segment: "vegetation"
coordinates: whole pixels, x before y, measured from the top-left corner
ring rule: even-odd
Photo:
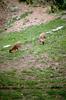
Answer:
[[[66,9],[66,0],[19,0],[19,2],[23,1],[21,2],[26,2],[28,4],[32,4],[37,5],[38,4],[43,5],[47,5],[51,6],[51,10],[53,14],[55,9],[56,11],[56,8],[61,9]],[[55,6],[56,6],[56,7],[55,8]]]
[[[30,52],[33,53],[39,54],[43,52],[48,52],[51,56],[54,55],[55,55],[56,59],[58,55],[59,59],[61,55],[65,54],[66,47],[65,42],[66,39],[65,34],[66,29],[65,26],[66,21],[65,23],[65,21],[60,19],[55,19],[57,20],[51,21],[52,22],[45,24],[47,25],[43,24],[42,24],[38,26],[33,26],[29,28],[28,28],[25,30],[21,32],[18,32],[6,34],[2,35],[4,34],[1,34],[0,39],[0,44],[1,42],[0,49],[0,54],[1,54],[0,56],[4,58],[3,60],[4,62],[4,59],[14,59],[16,56],[16,58],[21,55],[22,57],[22,54],[26,54],[26,51],[25,46],[22,51],[16,52],[16,54],[14,55],[8,53],[8,49],[10,48],[3,48],[4,45],[12,44],[20,40],[21,41],[23,45],[27,45],[31,43],[31,45],[34,47],[30,50],[29,48],[27,51],[29,54]],[[50,31],[50,30],[59,26],[62,26],[60,25],[64,25],[64,28],[62,30],[55,32],[52,33],[54,34],[46,34],[47,36],[46,42],[44,46],[43,45],[39,45],[39,43],[37,43],[39,35],[41,32],[45,32]],[[58,45],[59,43],[59,47]],[[63,47],[63,51],[62,49]]]
[[[58,100],[63,99],[61,100],[66,100],[66,89],[65,91],[66,84],[65,82],[66,78],[60,74],[61,73],[54,71],[56,70],[48,69],[42,70],[33,68],[31,69],[29,69],[25,71],[22,71],[17,77],[16,73],[17,74],[16,70],[14,70],[7,72],[0,72],[0,96],[1,100],[8,100],[12,99],[15,100],[15,99],[19,100],[23,99],[21,100],[41,100],[39,99],[44,100]]]
[[[0,100],[66,100],[66,61],[66,21],[59,18],[56,19],[50,22],[49,23],[32,26],[27,28],[22,31],[18,32],[5,33],[3,32],[4,30],[0,29]],[[10,62],[14,61],[17,62],[20,58],[24,58],[27,55],[31,55],[33,58],[33,56],[38,59],[36,62],[36,64],[39,60],[42,66],[43,64],[43,67],[38,68],[36,65],[29,61],[28,64],[29,62],[28,66],[26,63],[26,69],[21,69],[17,70],[14,65],[10,65],[12,66],[12,69],[8,68],[10,66],[7,66],[7,69],[3,67],[7,62],[11,64]],[[44,5],[46,4],[51,6],[51,11],[54,13],[56,9],[56,8],[61,9],[66,9],[66,0],[19,0],[19,2],[24,1],[22,2],[27,2],[27,4],[31,4],[38,5],[36,4]],[[38,41],[39,34],[42,32],[47,32],[57,28],[57,27],[62,26],[64,27],[62,29],[55,32],[47,33],[46,34],[46,40],[44,45],[40,45],[40,44]],[[4,48],[5,45],[11,45],[17,41],[21,41],[22,45],[22,48],[16,52],[14,53],[9,53],[9,51],[10,47]],[[27,16],[33,12],[26,12],[22,14],[23,15],[13,17],[13,18],[6,23],[7,24],[6,27],[9,28],[7,27],[11,25],[17,20],[19,20],[26,17]],[[0,0],[0,8],[5,9],[3,10],[4,12],[7,8],[8,9],[6,0]],[[47,54],[48,55],[47,58],[44,58],[45,55],[43,54]],[[51,60],[49,64],[49,60],[50,58],[52,61]],[[30,66],[32,68],[29,68],[29,64]],[[19,69],[19,65],[18,63],[18,67]],[[42,57],[43,55],[43,59]],[[49,65],[49,68],[48,66]],[[4,68],[1,68],[2,67]]]
[[[61,56],[61,59],[64,54],[65,54],[66,48],[65,41],[66,43],[65,39],[66,41],[65,32],[66,31],[65,24],[66,22],[65,21],[60,19],[55,19],[57,20],[51,21],[52,22],[46,24],[42,24],[38,26],[33,26],[24,30],[25,31],[19,32],[10,33],[8,34],[4,34],[4,33],[0,35],[0,44],[1,42],[0,49],[0,57],[2,58],[0,61],[0,63],[2,59],[3,60],[4,63],[4,60],[14,59],[18,58],[18,57],[28,53],[29,54],[31,53],[32,55],[32,53],[37,55],[38,54],[39,54],[43,52],[48,52],[51,57],[52,55],[54,59],[60,59]],[[62,30],[55,32],[52,33],[54,34],[46,34],[47,36],[46,42],[44,46],[43,45],[39,45],[38,40],[39,35],[41,32],[45,32],[49,31],[54,28],[57,28],[58,26],[62,26],[60,25],[64,25],[64,28]],[[17,52],[13,55],[14,54],[9,54],[8,52],[9,48],[3,48],[3,46],[10,44],[12,44],[20,40],[21,41],[23,46],[23,50]],[[26,45],[30,45],[31,43],[32,47],[33,48],[29,49],[27,47],[27,51],[25,45],[28,46]]]
[[[4,34],[6,33],[0,34],[0,63],[2,63],[10,60],[19,59],[19,57],[25,56],[27,54],[32,54],[36,56],[38,55],[39,56],[39,60],[41,60],[40,55],[46,53],[50,56],[49,57],[59,62],[61,62],[61,66],[60,64],[58,70],[53,69],[54,64],[48,68],[44,69],[34,68],[36,66],[34,66],[30,69],[20,71],[17,76],[17,72],[14,68],[14,70],[6,71],[0,71],[0,96],[1,100],[12,100],[10,99],[17,100],[52,100],[66,100],[66,88],[65,90],[66,84],[66,80],[65,71],[64,73],[66,66],[65,68],[66,54],[66,23],[65,21],[60,19],[56,19],[56,20],[50,22],[46,24],[42,24],[37,26],[33,26],[26,29],[20,32],[10,33]],[[23,49],[24,50],[19,51],[14,54],[11,54],[8,52],[9,48],[5,49],[3,47],[4,45],[11,44],[19,40],[25,45]],[[51,34],[46,34],[46,41],[44,45],[40,45],[37,41],[38,41],[37,39],[38,37],[41,32],[45,32],[62,25],[64,26],[64,28],[58,31],[54,32]],[[32,46],[31,50],[30,48],[26,50],[25,47],[29,44],[33,45]],[[61,68],[63,69],[60,69]]]

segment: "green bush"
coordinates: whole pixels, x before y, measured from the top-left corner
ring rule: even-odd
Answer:
[[[54,12],[54,8],[53,5],[57,7],[59,9],[66,9],[66,0],[19,0],[19,2],[26,2],[28,4],[34,4],[34,5],[38,4],[43,5],[47,4],[51,6],[51,11]]]
[[[32,4],[33,0],[19,0],[19,2],[26,2],[28,4]]]
[[[63,10],[66,10],[66,3],[64,3],[62,7]]]
[[[19,2],[23,1],[21,2],[26,2],[28,4],[43,4],[47,3],[48,0],[19,0]]]

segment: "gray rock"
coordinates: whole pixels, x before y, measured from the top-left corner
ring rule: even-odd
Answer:
[[[60,18],[62,19],[66,19],[66,15],[64,15]]]
[[[10,11],[12,12],[16,12],[18,9],[18,7],[16,6],[12,7],[10,7]]]

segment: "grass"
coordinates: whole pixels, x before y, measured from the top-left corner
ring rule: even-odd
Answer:
[[[3,63],[10,60],[18,59],[20,57],[24,56],[28,54],[32,54],[36,56],[38,55],[40,59],[38,60],[41,60],[40,55],[44,53],[46,53],[48,54],[50,58],[59,62],[60,60],[62,68],[64,69],[66,68],[65,64],[66,58],[66,23],[65,21],[60,19],[56,19],[46,24],[42,24],[38,26],[33,26],[26,29],[20,32],[10,33],[4,33],[0,34],[0,63]],[[49,67],[51,68],[42,69],[44,70],[37,68],[33,68],[26,70],[21,71],[17,76],[17,70],[4,71],[0,71],[0,96],[1,100],[66,100],[66,80],[65,71],[64,73],[61,68],[61,71],[52,69],[53,66]],[[44,46],[39,44],[37,38],[38,38],[40,33],[42,32],[46,32],[61,25],[64,25],[64,28],[56,32],[54,32],[51,34],[46,34],[46,41],[44,45]],[[19,41],[21,41],[23,45],[23,49],[22,50],[17,52],[13,54],[11,54],[8,52],[9,48],[3,48],[4,45],[12,44],[17,41],[21,40]],[[26,50],[27,45],[31,45],[32,47]],[[59,68],[60,70],[60,65]]]
[[[54,70],[49,69],[43,70],[37,69],[31,68],[33,69],[30,69],[23,71],[17,76],[16,74],[17,72],[13,70],[9,72],[8,71],[6,72],[0,72],[0,87],[1,85],[0,91],[0,95],[2,99],[3,100],[8,100],[12,99],[16,100],[15,99],[19,100],[23,99],[21,100],[27,100],[25,99],[30,100],[60,100],[61,97],[63,99],[61,100],[66,100],[66,94],[65,85],[66,87],[65,80],[66,78],[62,78],[64,77],[60,76],[59,79],[56,79],[56,76],[57,72],[52,71]],[[53,77],[52,79],[51,75],[52,73]],[[59,97],[60,95],[60,99]]]
[[[52,21],[49,23],[45,25],[46,24],[42,24],[38,26],[34,26],[30,27],[25,30],[20,32],[10,33],[5,33],[0,35],[0,57],[2,58],[0,62],[3,62],[6,60],[13,59],[17,59],[19,57],[24,55],[28,53],[29,55],[30,53],[34,55],[39,55],[43,53],[44,52],[46,52],[52,57],[56,60],[58,60],[66,55],[66,35],[65,31],[66,33],[66,28],[65,23],[66,23],[65,21],[60,19],[55,19],[57,20]],[[39,34],[42,32],[46,32],[50,30],[59,26],[60,26],[63,25],[65,26],[63,29],[56,32],[53,32],[53,34],[46,34],[46,42],[44,46],[39,44],[38,41]],[[5,45],[12,44],[20,40],[21,41],[24,47],[23,50],[19,51],[14,54],[9,54],[8,52],[9,48],[5,48],[4,50],[3,46]],[[30,45],[31,43],[32,47],[31,49],[27,49],[26,51],[25,47],[26,49],[26,45]],[[2,60],[3,58],[3,61]]]

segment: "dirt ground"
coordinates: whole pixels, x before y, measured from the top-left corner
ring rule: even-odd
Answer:
[[[0,18],[0,24],[1,22],[0,26],[2,26],[2,23],[3,25],[5,21],[7,24],[7,21],[12,19],[14,16],[18,16],[18,17],[26,12],[32,12],[30,15],[29,13],[27,17],[26,15],[26,17],[15,21],[9,28],[7,26],[6,29],[7,29],[6,32],[10,32],[19,31],[26,27],[28,27],[34,25],[38,25],[42,23],[46,23],[50,21],[51,20],[52,20],[57,16],[54,14],[49,14],[48,11],[48,7],[44,6],[46,7],[42,6],[39,6],[35,7],[28,5],[25,3],[19,3],[18,0],[10,0],[12,1],[8,0],[5,0],[5,5],[6,3],[5,9],[7,10],[4,10],[1,6],[0,9],[0,15],[2,15]]]
[[[50,58],[49,58],[47,54],[44,54],[39,57],[38,55],[36,56],[29,54],[31,55],[27,55],[23,57],[18,58],[20,59],[9,61],[7,61],[2,64],[0,64],[0,70],[6,70],[15,69],[19,71],[21,71],[25,69],[34,68],[38,68],[42,69],[51,68],[55,70],[59,68],[58,65],[59,67],[59,63],[54,61]]]
[[[20,13],[19,11],[19,15],[23,13],[22,12],[24,13],[25,12],[31,12],[29,11],[33,12],[27,16],[25,17],[27,18],[21,19],[15,22],[12,26],[13,27],[8,28],[6,32],[9,32],[20,31],[25,28],[33,25],[38,25],[42,23],[46,23],[54,19],[55,19],[56,16],[51,14],[48,14],[47,12],[47,8],[45,7],[46,8],[40,7],[29,7],[28,5],[28,8],[25,4],[20,8],[21,12]],[[22,9],[22,7],[23,7],[23,8]],[[16,13],[16,15],[17,15],[17,14]]]

